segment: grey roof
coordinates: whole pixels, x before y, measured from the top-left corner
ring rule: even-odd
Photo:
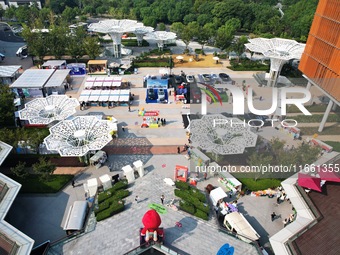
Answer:
[[[11,86],[10,84],[10,88],[43,88],[43,87],[54,72],[56,70],[52,69],[29,69],[24,72]]]
[[[0,66],[0,77],[4,77],[5,78],[10,77],[14,77],[16,72],[22,67],[18,65],[14,65],[16,66]]]
[[[8,155],[12,149],[12,146],[9,145],[1,141],[0,142],[0,165],[1,165]]]
[[[56,70],[51,77],[47,82],[44,87],[58,87],[62,85],[70,71],[72,71],[69,69],[62,69],[60,70]]]
[[[64,60],[50,60],[46,61],[42,66],[44,67],[48,67],[51,66],[52,68],[56,66],[66,65],[66,61]]]

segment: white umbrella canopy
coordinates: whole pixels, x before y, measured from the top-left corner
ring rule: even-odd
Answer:
[[[214,60],[218,61],[219,59],[220,58],[216,56],[212,58],[214,59],[212,60]]]
[[[44,98],[37,98],[25,104],[25,108],[19,111],[19,116],[21,120],[28,120],[30,124],[44,124],[46,125],[54,121],[58,121],[66,119],[77,111],[74,109],[79,106],[79,101],[75,98],[70,98],[65,95],[51,95]]]
[[[176,59],[181,60],[185,59],[184,58],[183,56],[177,56]]]
[[[100,150],[108,143],[112,140],[111,132],[112,128],[108,120],[103,120],[99,119],[95,116],[79,116],[69,120],[62,121],[50,128],[50,135],[45,138],[44,142],[48,150],[54,151],[58,151],[61,156],[83,156],[90,151]]]

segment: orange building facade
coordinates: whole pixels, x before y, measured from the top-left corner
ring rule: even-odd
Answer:
[[[340,0],[320,0],[313,21],[309,34],[305,49],[300,61],[299,68],[311,83],[319,87],[339,105],[340,99],[340,22]]]

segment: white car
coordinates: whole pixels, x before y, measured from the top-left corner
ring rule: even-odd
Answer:
[[[158,89],[158,99],[159,101],[163,101],[165,98],[165,94],[164,89]]]
[[[194,83],[194,76],[192,75],[187,75],[186,78],[187,82],[190,83]]]

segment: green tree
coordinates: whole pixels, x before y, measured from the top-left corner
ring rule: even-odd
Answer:
[[[6,85],[0,84],[0,128],[5,127],[14,126],[14,117],[15,107],[13,99],[15,98],[15,95],[9,87],[10,86]]]
[[[266,153],[260,153],[260,154],[255,151],[248,157],[247,161],[248,165],[255,167],[258,167],[262,165],[270,165],[273,161],[273,157],[270,155]],[[257,181],[257,179],[263,174],[260,172],[253,172],[254,180]],[[264,176],[262,176],[262,177],[266,177]]]
[[[164,23],[159,23],[158,27],[159,31],[165,31],[166,29],[166,27]]]
[[[32,165],[33,169],[34,172],[40,175],[40,178],[45,181],[48,181],[51,174],[55,171],[56,167],[52,162],[47,160],[43,157],[39,158],[39,160],[40,161]]]
[[[37,32],[32,32],[30,28],[24,24],[23,29],[22,36],[25,40],[27,42],[29,54],[32,56],[34,56],[38,57],[39,61],[42,62],[44,57],[47,55],[48,50],[47,45],[47,41],[44,34]]]
[[[5,14],[5,10],[1,7],[3,6],[0,6],[0,19],[2,20]]]
[[[70,23],[74,21],[76,16],[77,16],[78,12],[76,8],[71,8],[67,6],[62,13],[61,16],[62,19],[67,22]]]
[[[95,59],[100,53],[101,51],[99,41],[97,37],[86,37],[84,41],[84,48],[86,53],[91,59]]]
[[[8,19],[14,19],[16,16],[15,17],[16,11],[17,8],[13,5],[9,5],[11,6],[9,7],[5,10],[4,17]]]
[[[27,177],[29,175],[29,171],[28,173],[26,166],[26,163],[24,162],[19,161],[17,165],[15,167],[11,167],[10,170],[12,173],[18,177],[23,178]]]
[[[243,54],[245,50],[245,46],[244,46],[247,42],[248,44],[248,38],[245,36],[241,36],[237,38],[236,39],[232,45],[231,48],[239,57]]]
[[[86,39],[86,31],[81,27],[77,27],[74,32],[68,39],[69,39],[68,46],[68,52],[71,56],[74,60],[75,59],[77,63],[79,61],[77,60],[87,53],[86,52],[83,44],[85,37]]]
[[[218,28],[215,40],[215,46],[221,49],[222,51],[224,50],[228,50],[232,43],[236,29],[235,28],[232,24],[228,23],[226,23],[226,24]]]
[[[203,27],[201,26],[198,27],[197,34],[196,33],[197,41],[200,45],[201,43],[202,51],[203,53],[204,47],[210,40],[213,36],[215,32],[214,25],[213,23],[206,23]]]
[[[46,43],[48,44],[49,48],[49,52],[57,59],[61,59],[62,55],[66,54],[65,46],[67,41],[67,37],[70,32],[68,27],[64,25],[65,26],[61,25],[57,26],[53,24],[50,28],[50,32],[48,33],[46,37],[47,39]]]

